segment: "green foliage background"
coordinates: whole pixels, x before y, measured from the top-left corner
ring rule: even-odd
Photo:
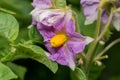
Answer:
[[[50,61],[46,58],[39,58],[44,56],[44,50],[45,48],[42,41],[42,38],[36,30],[35,28],[30,29],[26,28],[31,24],[31,17],[30,13],[32,9],[33,9],[31,4],[32,0],[0,0],[0,45],[0,59],[5,63],[1,63],[0,61],[0,73],[6,72],[7,76],[4,77],[4,79],[1,77],[5,75],[0,75],[0,80],[1,80],[8,80],[19,77],[18,78],[13,80],[82,80],[81,77],[82,74],[78,72],[77,71],[73,72],[67,67],[58,65],[60,67],[58,68],[57,65],[57,64]],[[110,55],[109,56],[109,58],[105,60],[103,60],[103,66],[97,67],[99,66],[93,65],[91,72],[90,70],[90,74],[91,73],[90,77],[91,79],[89,80],[120,80],[120,57],[119,59],[120,53],[120,43],[112,47],[106,54]],[[72,5],[72,9],[78,14],[78,22],[81,29],[81,33],[84,35],[93,37],[94,27],[95,29],[95,23],[92,24],[87,26],[84,26],[84,21],[85,19],[83,15],[82,8],[81,6],[80,8],[80,4],[79,0],[67,0],[67,4],[71,4]],[[113,30],[113,34],[111,35],[110,40],[107,41],[106,45],[117,38],[119,38],[120,36],[120,32],[117,32]],[[13,41],[15,45],[16,44],[18,45],[13,47],[17,48],[17,50],[16,55],[18,56],[14,56],[14,54],[8,54],[10,52],[11,48],[9,44],[9,43],[13,43]],[[6,12],[12,13],[12,16],[2,10],[1,9],[4,9],[8,11]],[[30,40],[34,43],[37,45],[32,45],[31,42],[26,42],[29,40]],[[5,22],[3,22],[7,20],[12,22]],[[4,29],[4,26],[8,27],[6,28],[8,29]],[[8,31],[9,28],[12,28],[10,32],[10,30]],[[42,49],[39,47],[37,46],[40,46],[44,49]],[[19,27],[19,34],[18,31],[18,25]],[[7,62],[10,60],[11,60],[11,62]],[[4,17],[5,15],[5,18],[1,18]],[[41,54],[37,53],[40,52]],[[58,69],[58,71],[57,72],[57,67]],[[13,18],[15,17],[16,19]],[[8,47],[5,46],[7,45]],[[102,72],[100,71],[103,70]],[[17,18],[17,22],[16,20]],[[12,35],[11,33],[12,31]],[[18,34],[18,38],[17,36]]]

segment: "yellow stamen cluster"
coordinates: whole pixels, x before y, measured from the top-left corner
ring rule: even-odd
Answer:
[[[50,43],[52,47],[56,47],[56,48],[61,46],[65,43],[66,39],[66,35],[64,34],[58,34],[54,36],[53,36],[50,41]]]

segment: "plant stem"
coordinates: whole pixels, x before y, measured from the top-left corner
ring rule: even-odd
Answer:
[[[120,42],[120,38],[115,40],[107,46],[104,50],[97,55],[95,59],[99,58],[100,57],[113,46],[118,43]]]
[[[86,57],[85,70],[88,77],[89,71],[89,67],[92,61],[92,59],[94,55],[94,53],[93,53],[95,48],[97,45],[97,39],[99,32],[101,20],[101,9],[99,9],[98,12],[98,18],[96,27],[94,37],[95,39],[90,46],[88,51],[86,55]]]
[[[75,21],[76,28],[76,32],[81,33],[81,31],[80,27],[78,23],[77,13],[74,11],[72,11],[74,17],[73,18],[74,22]]]
[[[0,11],[5,12],[11,14],[17,14],[15,12],[5,9],[0,7]]]
[[[113,15],[113,9],[111,9],[110,17],[109,18],[106,25],[105,26],[99,37],[98,36],[97,41],[99,41],[104,35],[108,29],[112,19]]]
[[[86,55],[86,57],[85,70],[88,77],[89,73],[90,66],[94,58],[95,54],[95,49],[99,41],[104,35],[109,27],[110,24],[113,16],[113,10],[111,9],[110,17],[109,18],[104,28],[104,29],[100,34],[100,36],[98,36],[99,34],[100,25],[101,21],[101,9],[98,9],[98,17],[96,29],[94,36],[95,40],[93,42],[90,46]]]
[[[100,26],[101,20],[101,8],[99,8],[98,13],[98,19],[95,31],[94,38],[96,39],[98,37],[99,33]]]

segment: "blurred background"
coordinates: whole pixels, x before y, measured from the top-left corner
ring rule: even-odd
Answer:
[[[57,72],[58,73],[53,74],[47,67],[42,64],[38,63],[38,62],[31,59],[20,59],[13,62],[24,67],[26,67],[27,71],[25,75],[25,76],[24,80],[71,80],[70,73],[71,73],[70,69],[64,66],[60,66],[59,64],[59,68]],[[31,23],[31,17],[30,13],[32,9],[33,9],[31,4],[32,2],[32,0],[0,0],[0,8],[4,8],[11,11],[17,13],[12,15],[15,16],[19,23],[20,27],[19,37],[17,38],[16,43],[20,41],[21,39],[21,38],[25,40],[29,40],[28,36],[28,32],[27,28]],[[105,53],[110,57],[107,59],[103,60],[103,65],[102,67],[98,67],[96,66],[92,67],[91,76],[91,80],[120,80],[120,43],[114,46],[108,51]],[[67,0],[67,4],[71,4],[72,5],[72,9],[78,14],[78,21],[82,31],[83,36],[84,35],[88,35],[92,37],[93,32],[94,30],[94,26],[90,27],[86,26],[83,25],[84,19],[82,14],[83,13],[79,11],[83,8],[80,7],[80,1],[78,0]],[[114,30],[112,30],[112,33],[109,40],[107,41],[106,45],[110,43],[112,41],[118,38],[120,38],[120,32],[118,32]],[[89,26],[91,26],[90,24]]]

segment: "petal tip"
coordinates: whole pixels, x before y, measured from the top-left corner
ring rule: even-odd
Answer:
[[[87,44],[92,43],[90,42],[94,41],[94,39],[90,37],[87,36],[85,41],[86,41]]]

